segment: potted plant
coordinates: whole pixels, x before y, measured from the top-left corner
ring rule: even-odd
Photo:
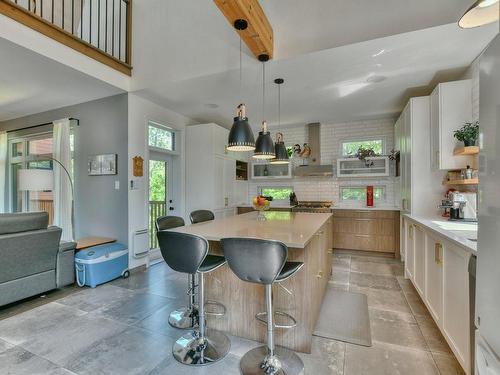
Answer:
[[[372,167],[374,163],[370,160],[366,160],[368,159],[366,158],[378,156],[372,148],[366,148],[362,146],[361,145],[358,149],[357,153],[355,155],[358,159],[364,161],[366,167]]]
[[[475,145],[479,135],[479,121],[474,122],[467,122],[458,130],[454,131],[454,137],[459,141],[463,142],[465,147],[471,146]]]

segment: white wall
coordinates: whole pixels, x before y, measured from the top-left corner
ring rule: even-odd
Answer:
[[[283,180],[274,182],[250,180],[248,202],[257,194],[259,186],[292,186],[299,200],[325,200],[339,203],[339,186],[364,186],[368,185],[385,186],[386,190],[386,196],[385,205],[394,205],[394,177],[365,179],[357,178],[346,179],[334,177],[297,177],[290,180]],[[343,140],[356,139],[361,139],[365,137],[383,137],[385,141],[385,152],[389,153],[394,146],[394,130],[395,118],[341,123],[327,123],[321,124],[321,164],[336,164],[337,158],[341,157],[340,145]],[[272,135],[279,131],[283,133],[286,145],[291,146],[297,143],[301,145],[307,141],[308,135],[307,125],[302,126],[284,127],[279,129],[274,127],[271,129]],[[394,168],[391,168],[391,176],[394,176]]]
[[[481,55],[475,59],[466,72],[463,79],[472,79],[472,97],[473,121],[479,120],[479,92],[480,90],[479,85],[480,69],[480,65]]]
[[[133,240],[132,236],[135,231],[148,228],[148,172],[147,168],[149,155],[147,144],[147,124],[149,120],[171,127],[179,132],[178,147],[180,152],[175,176],[177,188],[174,193],[177,204],[175,206],[176,210],[169,214],[183,216],[184,211],[185,173],[184,142],[184,129],[186,125],[194,123],[194,121],[177,113],[146,100],[135,94],[128,94],[128,101],[128,202],[129,242],[132,248]],[[132,160],[133,156],[141,156],[144,160],[144,177],[133,177],[132,166]],[[131,247],[130,256],[130,269],[147,263],[148,258],[134,259]],[[138,189],[130,190],[130,182],[133,178],[138,184]]]

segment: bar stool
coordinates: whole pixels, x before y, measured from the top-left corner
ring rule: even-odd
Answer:
[[[203,222],[210,221],[215,219],[214,213],[208,210],[196,210],[190,213],[190,219],[192,224],[195,224]]]
[[[187,295],[189,296],[188,305],[175,310],[170,313],[168,321],[171,326],[181,329],[187,329],[195,327],[198,323],[198,310],[195,305],[195,275],[188,275],[188,288]],[[185,225],[184,219],[176,216],[163,216],[156,219],[156,228],[157,232],[183,226]]]
[[[166,231],[158,231],[157,235],[162,255],[167,264],[174,270],[192,275],[197,274],[199,282],[199,299],[198,303],[199,317],[199,328],[185,334],[176,341],[173,346],[173,355],[176,360],[186,365],[203,365],[218,361],[228,353],[230,346],[230,339],[224,334],[214,330],[206,329],[205,314],[204,283],[204,275],[224,265],[226,261],[224,256],[208,255],[209,245],[205,238],[189,234]]]
[[[255,348],[247,352],[240,360],[240,369],[243,375],[269,374],[276,375],[297,375],[302,373],[304,365],[301,359],[291,350],[274,345],[274,316],[272,302],[272,285],[276,282],[281,282],[292,276],[303,267],[303,262],[287,262],[288,249],[286,245],[278,241],[265,240],[248,238],[227,238],[221,240],[221,245],[230,269],[243,281],[265,285],[267,328],[267,345]]]

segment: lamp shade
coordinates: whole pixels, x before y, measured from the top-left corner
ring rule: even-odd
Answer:
[[[499,0],[478,0],[466,11],[459,21],[459,26],[466,29],[471,28],[482,26],[499,20]]]
[[[18,172],[18,190],[23,191],[44,191],[53,190],[54,185],[53,180],[53,171],[44,169],[20,169]]]
[[[255,148],[255,141],[253,133],[246,116],[246,108],[244,104],[240,104],[237,109],[237,117],[234,117],[234,121],[229,133],[227,150],[232,151],[240,152],[244,152],[253,151]]]
[[[273,164],[285,164],[289,163],[289,159],[288,152],[284,143],[282,133],[277,133],[277,137],[275,145],[275,159],[271,160],[272,165]]]
[[[267,124],[263,120],[262,129],[259,133],[258,137],[256,141],[256,145],[253,157],[257,159],[275,159],[275,149],[274,144],[269,131],[267,131]]]

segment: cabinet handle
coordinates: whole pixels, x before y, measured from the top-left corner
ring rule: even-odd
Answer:
[[[325,231],[321,230],[317,232],[316,235],[319,236],[323,235],[325,233],[323,232]]]
[[[437,265],[441,265],[442,263],[441,255],[440,254],[442,250],[442,244],[438,243],[435,243],[435,262]]]
[[[375,219],[371,218],[355,218],[352,220],[359,221],[375,221]]]
[[[410,224],[409,229],[409,239],[413,239],[413,238],[414,232],[413,234],[414,229],[414,225],[412,224]]]
[[[333,250],[332,249],[328,249],[330,250],[327,250],[327,254],[333,254]]]

